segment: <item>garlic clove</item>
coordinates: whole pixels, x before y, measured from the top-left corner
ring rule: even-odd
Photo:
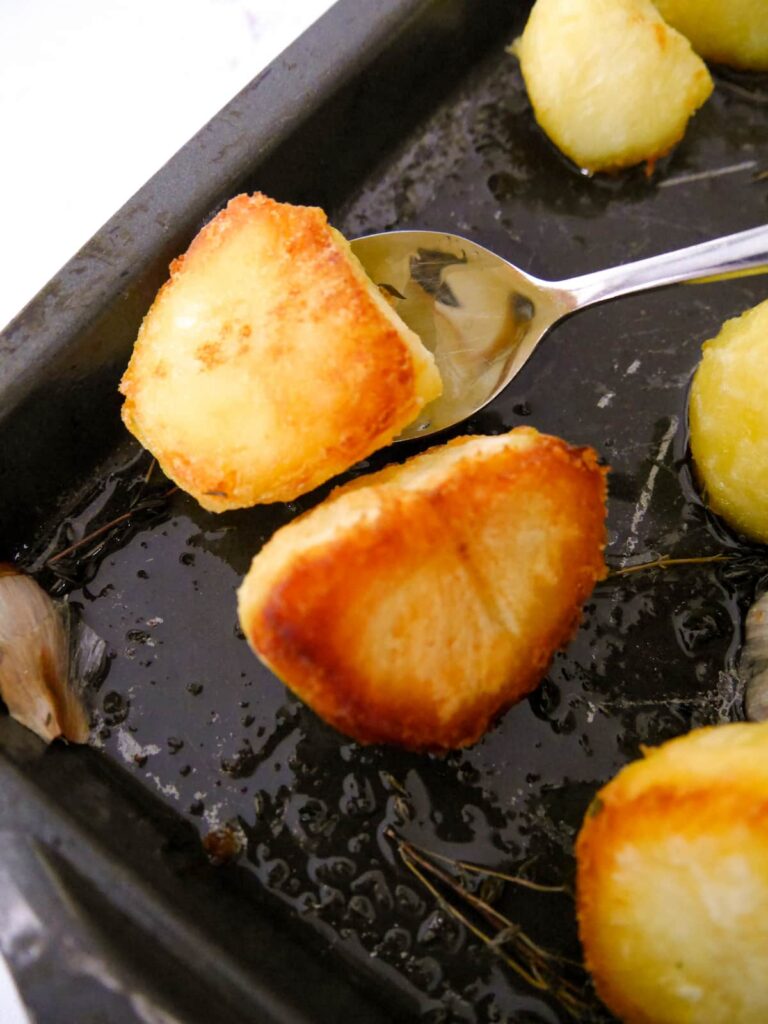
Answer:
[[[64,616],[51,599],[33,579],[9,565],[0,565],[0,695],[14,718],[48,742],[60,737],[79,743],[86,743],[89,733],[88,716],[81,700],[71,683],[68,624]]]
[[[752,721],[761,721],[768,720],[768,590],[750,607],[745,624],[745,641],[739,665],[739,673],[745,685],[745,705],[747,718]]]

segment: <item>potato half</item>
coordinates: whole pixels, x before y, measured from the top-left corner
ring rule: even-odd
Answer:
[[[683,137],[689,118],[706,100],[714,87],[706,67],[683,36],[667,26],[650,0],[537,0],[521,38],[514,45],[537,122],[562,152],[582,168],[591,171],[613,170],[662,157]]]
[[[602,1000],[626,1024],[765,1024],[768,1017],[768,726],[741,723],[701,729],[646,752],[646,758],[624,768],[598,795],[586,817],[577,842],[577,896],[580,933],[587,964]]]
[[[290,499],[308,491],[391,441],[442,388],[433,357],[388,305],[338,232],[329,226],[321,209],[281,204],[258,194],[234,198],[195,238],[186,254],[171,265],[171,278],[160,291],[141,327],[121,389],[126,398],[122,412],[125,425],[155,456],[165,472],[205,507],[216,511]]]
[[[498,712],[536,687],[556,649],[568,640],[579,619],[581,605],[604,572],[605,473],[591,449],[577,449],[529,428],[494,437],[463,437],[337,490],[321,505],[278,531],[254,560],[239,593],[240,622],[253,650],[289,687],[331,725],[362,742],[388,742],[414,749],[452,748],[475,742]]]
[[[710,507],[738,530],[759,541],[768,542],[768,300],[739,316],[726,322],[717,336],[703,345],[702,358],[694,376],[689,402],[690,445],[698,476]]]
[[[704,58],[746,70],[768,71],[768,5],[765,0],[654,0],[656,6],[667,22],[689,39],[694,49]]]

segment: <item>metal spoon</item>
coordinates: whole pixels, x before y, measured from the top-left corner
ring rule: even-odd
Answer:
[[[375,234],[354,240],[351,247],[371,278],[390,296],[398,313],[435,355],[445,385],[442,396],[427,406],[417,420],[403,431],[398,440],[431,434],[463,420],[489,403],[515,377],[546,333],[562,319],[583,308],[630,293],[702,278],[720,278],[768,270],[768,225],[643,260],[554,283],[530,276],[486,248],[459,236],[440,232],[409,230]]]

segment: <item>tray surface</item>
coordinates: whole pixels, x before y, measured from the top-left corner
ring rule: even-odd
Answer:
[[[571,1019],[556,998],[532,990],[441,908],[398,858],[394,833],[432,852],[553,883],[571,881],[573,837],[594,790],[641,749],[700,725],[742,717],[735,667],[744,610],[768,572],[764,552],[735,538],[706,511],[692,482],[686,439],[686,394],[702,343],[727,319],[766,297],[765,278],[755,277],[637,295],[583,312],[556,329],[502,397],[450,435],[499,432],[523,423],[596,448],[611,466],[608,563],[617,566],[667,556],[688,557],[727,552],[729,561],[612,577],[597,586],[573,643],[556,657],[542,685],[470,749],[440,757],[356,745],[328,728],[255,661],[237,625],[234,593],[254,554],[276,529],[326,494],[330,485],[297,502],[214,516],[171,487],[128,438],[100,466],[74,506],[39,530],[39,542],[11,552],[55,591],[78,603],[84,620],[108,643],[110,662],[97,696],[96,744],[107,758],[205,835],[226,825],[243,834],[248,846],[237,867],[257,908],[261,889],[334,947],[344,962],[391,1006],[415,1007],[428,1020],[552,1022]],[[441,103],[344,196],[275,195],[327,203],[331,221],[349,237],[391,228],[418,227],[462,233],[536,274],[556,280],[757,225],[766,219],[768,184],[756,174],[768,166],[764,82],[719,72],[714,97],[694,119],[685,140],[650,179],[637,170],[612,178],[582,176],[556,153],[534,124],[516,63],[504,50],[513,30],[447,85]],[[570,896],[533,893],[507,885],[496,904],[538,942],[564,956],[579,956]],[[140,502],[143,509],[95,543],[46,567],[51,555]],[[347,475],[356,475],[427,447],[416,443],[379,453]],[[605,1010],[584,1011],[584,1020],[609,1021]],[[257,170],[244,187],[270,185]]]

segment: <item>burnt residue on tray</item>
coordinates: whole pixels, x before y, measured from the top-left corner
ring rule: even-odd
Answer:
[[[614,570],[588,601],[580,630],[530,698],[508,711],[476,746],[438,758],[354,744],[324,725],[256,661],[238,627],[234,594],[254,555],[275,530],[325,495],[329,486],[296,502],[213,516],[171,485],[131,441],[115,454],[87,490],[48,525],[38,547],[14,552],[51,590],[81,604],[83,618],[109,645],[109,670],[97,696],[93,744],[199,830],[209,857],[224,870],[250,872],[275,900],[324,937],[358,971],[387,993],[397,988],[431,1022],[566,1022],[569,1013],[553,994],[534,990],[447,911],[402,860],[398,836],[422,850],[555,885],[571,885],[573,840],[595,790],[646,744],[655,744],[697,726],[742,717],[742,702],[735,665],[743,612],[766,565],[765,552],[734,537],[705,510],[692,479],[686,441],[686,397],[701,343],[726,319],[766,296],[760,277],[633,296],[580,314],[553,331],[504,395],[454,433],[502,431],[523,423],[596,448],[611,466],[608,561]],[[330,218],[349,236],[398,226],[443,229],[468,235],[538,275],[556,279],[703,240],[762,222],[768,207],[768,186],[757,173],[768,165],[764,108],[747,85],[719,89],[693,121],[684,142],[650,178],[635,170],[615,178],[586,178],[562,160],[534,124],[516,64],[500,42],[441,108],[423,123],[349,196],[340,196]],[[493,904],[537,943],[564,959],[579,958],[572,900],[566,893],[530,892],[503,882],[493,893]],[[722,553],[724,560],[617,573],[660,558],[700,558]],[[377,454],[351,476],[427,447],[416,442]],[[581,1019],[610,1020],[598,1007]]]

